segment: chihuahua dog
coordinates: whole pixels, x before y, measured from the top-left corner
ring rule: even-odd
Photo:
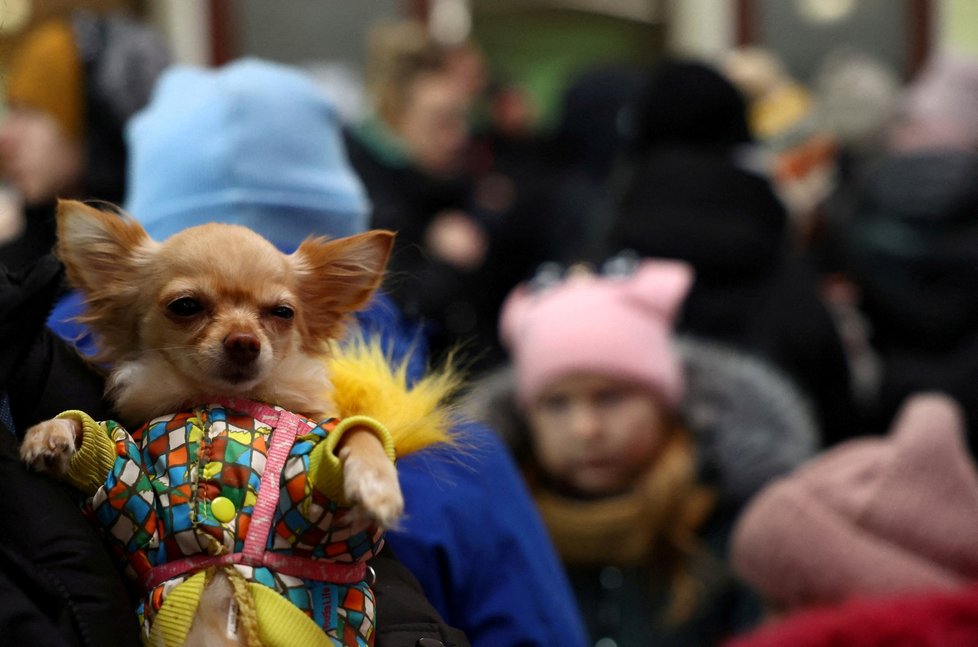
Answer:
[[[98,337],[100,353],[93,360],[108,368],[107,393],[124,425],[136,425],[208,401],[214,396],[267,403],[317,422],[335,415],[326,363],[331,343],[344,334],[346,317],[366,304],[381,282],[394,237],[392,232],[373,231],[337,240],[309,238],[292,254],[284,254],[259,235],[241,226],[214,223],[190,228],[158,243],[136,221],[71,201],[61,201],[57,212],[58,254],[66,266],[68,280],[83,296],[87,307],[82,319]],[[381,529],[393,526],[403,512],[403,501],[393,462],[375,432],[355,427],[343,435],[336,453],[342,467],[342,493],[355,513]],[[38,424],[27,432],[21,448],[22,459],[34,467],[64,477],[82,445],[83,424],[75,418],[61,417]],[[240,644],[241,633],[219,631],[234,606],[229,576],[208,577],[186,644]]]

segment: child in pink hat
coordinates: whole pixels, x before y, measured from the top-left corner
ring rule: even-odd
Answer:
[[[541,287],[538,281],[518,286],[505,301],[500,318],[500,337],[511,356],[512,365],[475,385],[465,413],[490,422],[511,443],[547,527],[568,572],[593,642],[626,645],[664,644],[711,645],[754,622],[759,610],[752,595],[734,580],[724,563],[723,548],[731,521],[728,495],[734,490],[751,490],[745,470],[731,469],[733,460],[714,461],[718,453],[739,458],[754,455],[746,442],[733,441],[714,424],[718,439],[706,440],[689,423],[754,418],[743,426],[742,440],[762,427],[773,431],[750,438],[751,447],[810,446],[816,434],[806,415],[791,418],[799,407],[792,390],[776,407],[764,398],[787,389],[765,365],[728,350],[674,338],[674,324],[694,277],[690,266],[681,262],[645,259],[612,276],[572,270],[557,283]],[[781,435],[789,420],[805,420],[795,441]],[[778,473],[777,461],[748,459]],[[771,420],[760,421],[754,411],[771,412]],[[785,459],[784,468],[798,461]]]

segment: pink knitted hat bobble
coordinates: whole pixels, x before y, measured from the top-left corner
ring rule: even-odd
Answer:
[[[518,286],[508,297],[502,308],[500,328],[501,339],[510,352],[515,364],[518,400],[524,405],[532,403],[545,387],[556,379],[576,373],[595,373],[644,385],[670,405],[677,405],[683,394],[682,370],[672,340],[674,318],[692,282],[693,272],[687,264],[673,261],[647,260],[640,263],[635,272],[627,276],[573,275],[557,286],[535,293],[525,285]]]
[[[942,394],[920,394],[906,401],[888,437],[854,439],[829,450],[792,474],[768,486],[749,505],[734,528],[731,559],[736,572],[771,602],[788,611],[807,605],[836,603],[850,597],[892,595],[935,589],[953,589],[978,579],[978,472],[964,444],[963,417],[958,403]]]

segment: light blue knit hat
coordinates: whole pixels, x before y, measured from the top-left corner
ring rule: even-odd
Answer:
[[[244,225],[260,233],[281,248],[291,252],[308,235],[346,236],[366,230],[369,205],[363,186],[348,163],[336,109],[314,83],[297,69],[256,59],[242,59],[217,69],[173,65],[160,79],[148,106],[130,121],[126,130],[129,159],[126,209],[158,241],[188,227],[214,221]]]

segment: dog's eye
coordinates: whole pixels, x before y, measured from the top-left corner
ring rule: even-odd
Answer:
[[[167,309],[173,314],[180,317],[188,317],[193,316],[201,312],[204,309],[200,302],[191,297],[182,297],[168,304]]]
[[[288,320],[292,319],[294,317],[294,313],[293,309],[287,306],[277,306],[271,310],[271,314],[276,317]]]

